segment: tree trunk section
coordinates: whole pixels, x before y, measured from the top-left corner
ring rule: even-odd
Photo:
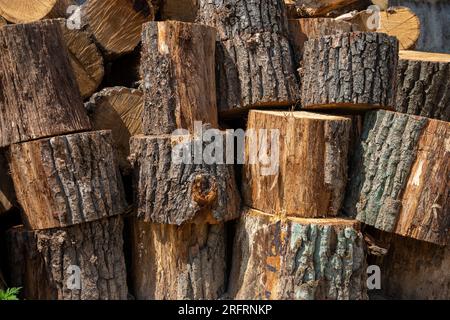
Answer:
[[[161,3],[159,14],[160,15],[159,19],[163,21],[168,20],[174,20],[188,22],[195,22],[199,8],[199,0],[166,0]]]
[[[302,86],[301,94],[302,100],[302,107],[306,109],[338,109],[347,110],[351,109],[364,110],[375,108],[393,108],[395,103],[396,82],[395,76],[398,60],[398,42],[395,38],[379,33],[366,33],[357,32],[333,35],[311,40],[305,43],[301,72]]]
[[[134,169],[134,179],[135,203],[138,217],[148,222],[180,225],[193,222],[202,223],[217,223],[234,219],[239,216],[240,198],[236,185],[233,164],[225,164],[227,150],[223,147],[227,139],[226,135],[217,130],[219,137],[218,148],[223,148],[215,150],[217,158],[198,158],[208,154],[214,146],[188,136],[136,136],[131,138],[131,154],[130,158]]]
[[[8,0],[0,0],[0,16],[13,23],[28,23],[47,18],[61,18],[66,17],[68,6],[76,4],[75,0],[16,0],[12,1]]]
[[[114,145],[118,158],[119,165],[121,169],[126,171],[130,169],[130,165],[127,158],[130,154],[130,138],[135,135],[143,134],[142,126],[143,104],[143,91],[136,89],[131,89],[123,87],[113,87],[111,88],[106,88],[92,96],[90,100],[85,105],[93,127],[96,130],[111,130],[113,135]]]
[[[414,49],[420,36],[421,25],[419,17],[409,8],[405,7],[395,7],[387,11],[381,12],[381,28],[376,31],[385,33],[391,36],[395,36],[399,41],[399,47],[403,50],[409,50]]]
[[[291,218],[282,220],[258,211],[249,209],[242,217],[237,228],[235,240],[232,270],[230,280],[229,293],[234,299],[306,300],[346,300],[367,299],[366,288],[366,268],[365,255],[362,235],[359,230],[359,224],[356,220],[336,219],[307,219]]]
[[[400,59],[397,74],[398,87],[395,106],[396,111],[446,121],[450,121],[450,82],[450,55],[446,54],[440,54],[411,51],[400,51]]]
[[[352,123],[350,118],[303,112],[291,112],[257,111],[252,110],[249,114],[243,174],[243,192],[246,205],[253,208],[272,214],[280,214],[308,218],[336,216],[341,208],[344,196],[347,179],[347,155],[349,150],[350,134]]]
[[[220,298],[225,291],[226,271],[226,234],[224,224],[213,225],[205,224],[186,224],[180,227],[171,225],[155,224],[134,220],[132,224],[132,281],[136,300],[183,300],[187,299],[194,300],[214,300]]]
[[[213,28],[197,24],[185,23],[173,21],[153,22],[145,24],[143,34],[143,46],[141,68],[144,84],[144,106],[143,125],[144,133],[148,135],[159,134],[169,134],[179,128],[193,130],[195,121],[211,124],[213,128],[218,128],[215,76],[215,48],[216,32]]]
[[[3,151],[0,151],[0,216],[13,208],[15,204],[15,194],[13,184],[11,179],[9,166]]]
[[[373,3],[368,0],[304,0],[296,0],[297,11],[301,17],[319,17],[330,16],[334,17],[344,13],[359,9],[365,9]]]
[[[122,235],[123,225],[122,218],[114,217],[67,228],[35,231],[27,231],[22,227],[11,229],[7,234],[12,284],[16,287],[22,287],[22,294],[27,300],[126,300],[128,291],[127,287]],[[80,272],[81,287],[76,287],[77,283],[74,279],[78,273],[73,271],[78,267]]]
[[[448,180],[442,177],[448,177],[450,170],[448,141],[450,141],[450,125],[446,122],[386,111],[378,111],[367,114],[361,142],[353,160],[351,181],[347,190],[345,205],[346,213],[369,225],[381,230],[441,245],[449,244],[449,231],[450,226],[449,201],[450,194]]]
[[[93,132],[61,136],[13,145],[10,152],[10,161],[12,177],[19,202],[23,208],[25,221],[33,230],[69,226],[123,213],[127,209],[122,182],[114,153],[111,131],[97,131]]]
[[[56,20],[49,20],[36,23],[20,25],[9,25],[0,29],[0,81],[2,92],[0,96],[0,148],[14,143],[90,129],[90,123],[83,106],[82,101],[72,69],[63,39],[60,21]]]
[[[137,46],[141,39],[141,32],[143,24],[154,19],[154,9],[150,0],[136,0],[132,1],[126,0],[109,0],[105,2],[104,0],[88,0],[82,7],[81,12],[82,26],[92,33],[97,43],[102,49],[108,58],[112,59],[124,54],[132,52]]]

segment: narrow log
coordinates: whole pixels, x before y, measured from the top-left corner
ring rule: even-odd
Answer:
[[[394,7],[380,13],[381,23],[381,27],[377,32],[382,32],[395,37],[399,40],[399,47],[403,50],[409,50],[414,49],[420,36],[421,25],[418,17],[410,8],[404,7]]]
[[[13,185],[10,174],[10,170],[6,159],[3,151],[0,151],[0,215],[12,209],[15,203],[15,194]]]
[[[321,17],[330,16],[334,17],[344,13],[359,9],[360,10],[365,9],[373,3],[368,0],[295,0],[296,5],[298,14],[302,17]]]
[[[61,18],[68,16],[68,6],[76,4],[76,0],[16,0],[12,1],[8,0],[0,0],[0,16],[13,23],[25,23],[34,22],[42,19]]]
[[[90,129],[90,123],[83,106],[75,78],[70,64],[59,20],[48,20],[31,24],[17,25],[9,25],[0,29],[0,84],[2,91],[0,98],[0,148],[14,143]]]
[[[225,164],[227,149],[223,147],[227,139],[226,135],[217,130],[218,137],[213,145],[199,139],[194,139],[190,136],[171,136],[167,135],[153,136],[136,136],[131,138],[131,154],[130,158],[134,169],[134,179],[135,203],[138,217],[147,222],[181,225],[188,222],[211,223],[217,223],[234,219],[239,216],[240,199],[235,180],[233,164]],[[206,157],[215,145],[223,150],[216,150],[213,158]]]
[[[106,88],[92,96],[90,100],[85,105],[93,127],[96,130],[111,130],[114,142],[114,148],[117,154],[120,168],[125,170],[129,168],[130,164],[127,158],[130,154],[130,146],[129,141],[132,136],[142,134],[143,96],[143,92],[138,89],[131,89],[123,87],[115,87],[111,88]]]
[[[249,114],[245,152],[245,162],[243,172],[243,192],[246,205],[253,208],[272,214],[280,214],[308,218],[336,216],[341,208],[347,180],[347,157],[350,138],[351,122],[350,118],[303,112],[290,112],[258,111],[252,110]]]
[[[139,300],[178,300],[191,299],[200,300],[205,299],[212,300],[220,298],[225,293],[226,269],[226,234],[224,224],[213,225],[205,224],[186,224],[180,227],[171,225],[155,224],[134,220],[132,227],[132,263],[131,272],[135,298]]]
[[[82,23],[83,27],[90,31],[94,37],[98,45],[101,47],[108,58],[112,59],[124,54],[132,52],[136,48],[140,41],[141,30],[144,23],[154,19],[154,9],[150,0],[139,0],[135,1],[123,0],[109,0],[106,2],[103,0],[89,0],[82,6],[81,13]]]
[[[69,52],[69,56],[70,60],[80,92],[83,98],[90,97],[100,85],[103,79],[104,73],[103,57],[93,40],[89,32],[76,29],[69,29],[66,24],[66,19],[62,20],[63,28],[63,36]]]
[[[237,228],[234,247],[233,264],[230,279],[229,294],[236,299],[263,299],[330,300],[367,299],[366,288],[366,265],[363,238],[357,221],[344,219],[308,219],[290,218],[286,220],[282,220],[256,210],[249,209],[242,217]]]
[[[128,295],[122,237],[123,223],[121,217],[114,217],[67,228],[35,231],[28,231],[21,226],[10,230],[7,235],[10,263],[12,286],[22,288],[23,298],[31,300],[126,300]],[[78,275],[80,282],[76,281]]]
[[[141,70],[144,82],[144,102],[143,128],[145,134],[169,134],[180,128],[193,130],[195,121],[200,121],[211,124],[213,128],[218,128],[215,73],[215,50],[216,32],[213,28],[201,25],[174,21],[166,21],[164,22],[151,22],[145,25],[143,31],[143,44]]]
[[[450,108],[448,107],[450,103],[450,54],[441,54],[411,51],[400,51],[400,57],[397,77],[398,87],[395,106],[396,111],[416,115],[432,118],[445,121],[450,121]]]
[[[306,109],[340,109],[347,110],[351,109],[364,110],[375,108],[394,108],[396,85],[395,76],[398,60],[398,42],[396,38],[379,33],[369,33],[355,32],[351,33],[333,35],[311,40],[305,43],[303,60],[300,71],[302,82],[302,107]]]
[[[68,226],[95,220],[124,213],[126,206],[123,187],[114,152],[111,131],[96,131],[94,132],[61,136],[13,145],[10,150],[10,162],[13,182],[19,202],[23,209],[25,223],[34,230]]]
[[[198,0],[166,0],[162,1],[159,12],[159,17],[161,21],[170,20],[174,20],[188,22],[195,22],[197,16],[197,12],[199,8]]]
[[[448,177],[450,170],[448,141],[450,141],[450,124],[446,122],[386,111],[369,112],[366,116],[361,143],[353,160],[351,180],[347,190],[345,205],[346,213],[369,225],[381,230],[441,245],[449,244],[450,213],[449,204],[449,180],[442,177]]]

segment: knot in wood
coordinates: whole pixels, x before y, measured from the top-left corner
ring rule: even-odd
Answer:
[[[201,207],[206,207],[212,205],[217,199],[217,195],[218,193],[216,180],[211,176],[207,174],[197,174],[194,178],[192,186],[192,199]]]

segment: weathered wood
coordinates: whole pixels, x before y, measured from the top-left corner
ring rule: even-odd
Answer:
[[[125,0],[109,0],[105,2],[104,0],[89,0],[82,6],[81,13],[82,23],[83,27],[90,31],[94,37],[98,45],[101,47],[108,58],[114,58],[121,55],[132,52],[140,42],[141,29],[143,24],[154,19],[154,9],[150,0],[137,0],[133,1]]]
[[[313,17],[336,16],[340,14],[340,13],[347,12],[357,9],[365,9],[372,4],[369,0],[306,0],[295,0],[296,5],[298,14],[303,17]]]
[[[361,143],[353,160],[351,180],[347,190],[345,205],[345,212],[363,222],[384,231],[393,232],[405,236],[442,245],[449,244],[450,213],[449,206],[449,181],[450,165],[449,158],[450,124],[446,122],[386,111],[369,112],[366,116]]]
[[[217,223],[234,219],[239,217],[240,199],[235,180],[233,164],[224,164],[226,159],[226,148],[216,153],[214,158],[208,159],[201,156],[210,154],[212,145],[197,139],[193,140],[191,136],[179,136],[161,135],[159,136],[136,136],[131,138],[131,160],[134,171],[135,204],[138,217],[147,222],[181,225],[188,222],[211,223]],[[217,142],[213,143],[221,148],[227,140],[225,134],[216,131],[224,142]],[[200,154],[196,151],[200,149]],[[213,163],[213,159],[218,161]]]
[[[423,116],[445,121],[450,121],[450,55],[446,54],[441,54],[410,51],[400,51],[400,57],[397,77],[398,87],[395,106],[396,111],[410,114]]]
[[[10,170],[6,159],[4,153],[4,151],[0,150],[0,215],[12,209],[15,203],[15,193],[10,174]]]
[[[336,216],[341,208],[347,180],[347,157],[350,138],[351,122],[350,118],[303,112],[290,112],[260,111],[252,110],[249,114],[245,152],[245,162],[243,172],[243,185],[242,189],[246,205],[268,213],[309,218]],[[264,161],[265,157],[270,158]]]
[[[0,148],[14,143],[90,129],[90,123],[83,106],[82,101],[70,63],[63,37],[59,20],[47,20],[42,22],[20,25],[8,25],[0,29],[0,86],[2,90],[0,97]]]
[[[215,72],[215,49],[216,33],[215,29],[204,25],[179,22],[175,21],[166,21],[162,22],[151,22],[144,25],[142,38],[143,42],[141,72],[144,82],[144,102],[143,129],[145,134],[169,134],[180,128],[193,130],[195,121],[212,124],[211,126],[218,129]]]
[[[136,89],[131,89],[123,87],[113,87],[111,88],[106,88],[99,92],[93,95],[89,101],[85,105],[93,127],[96,130],[111,130],[113,137],[115,150],[117,154],[120,168],[126,170],[130,165],[127,158],[130,154],[130,146],[129,141],[132,136],[144,133],[142,129],[143,101],[143,94],[142,90]]]
[[[230,278],[229,294],[236,299],[269,299],[328,300],[367,299],[366,288],[366,266],[363,240],[358,221],[343,219],[302,219],[296,218],[280,219],[255,210],[247,210],[240,220],[236,233],[234,248],[232,272]]]
[[[380,16],[381,28],[376,31],[382,32],[395,37],[399,40],[399,45],[400,49],[405,50],[414,49],[420,36],[421,25],[418,17],[410,8],[404,7],[395,7],[385,11],[381,11]]]
[[[63,25],[63,36],[69,52],[69,56],[72,68],[81,94],[83,98],[87,98],[93,94],[103,80],[104,72],[103,58],[101,53],[92,39],[91,34],[86,31],[75,29],[69,29],[67,26],[67,20],[64,19],[60,21]]]
[[[304,46],[305,42],[313,38],[319,38],[323,36],[328,35],[358,31],[357,26],[344,21],[337,21],[331,18],[304,18],[302,19],[289,19],[289,28],[291,44],[292,44],[296,60],[298,63],[302,59]]]
[[[327,36],[305,42],[303,61],[300,71],[302,82],[302,107],[306,109],[361,109],[366,110],[372,108],[393,108],[395,101],[396,83],[395,79],[398,60],[398,41],[394,38],[381,33],[370,33],[354,32]]]
[[[12,177],[18,200],[23,209],[25,222],[32,230],[69,226],[123,213],[126,208],[126,204],[122,182],[114,153],[111,131],[96,131],[92,132],[61,136],[19,144],[12,145],[10,151],[10,161]]]
[[[382,232],[376,236],[376,240],[381,240],[387,243],[389,248],[387,255],[375,259],[373,263],[380,267],[382,284],[381,289],[385,296],[390,299],[427,300],[435,300],[450,299],[450,246],[440,247],[433,244],[386,233]]]
[[[42,19],[59,18],[66,17],[68,13],[67,10],[70,5],[76,4],[76,0],[16,0],[12,1],[8,0],[0,0],[0,16],[13,23],[27,23],[37,21]]]
[[[159,16],[160,20],[174,20],[188,22],[194,22],[196,19],[199,6],[198,0],[166,0],[162,1],[159,12]]]
[[[171,225],[155,224],[134,220],[131,233],[132,241],[132,259],[131,276],[136,299],[140,300],[209,299],[218,299],[225,292],[226,270],[226,233],[224,224],[213,225],[205,224],[186,224],[180,227]]]
[[[122,234],[123,226],[122,217],[114,217],[67,228],[35,231],[28,231],[21,227],[11,229],[7,235],[10,263],[12,286],[22,287],[21,293],[25,299],[64,300],[126,300],[128,291],[127,287]],[[75,278],[77,274],[77,267],[79,271],[81,289],[77,288]]]

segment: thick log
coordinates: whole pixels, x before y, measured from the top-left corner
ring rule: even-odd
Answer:
[[[365,9],[372,4],[369,0],[306,0],[295,0],[296,5],[298,14],[302,17],[313,17],[336,16],[342,13],[349,12],[353,10],[360,9],[360,10]]]
[[[362,235],[357,221],[344,219],[307,219],[291,218],[282,220],[256,210],[247,210],[240,220],[236,233],[234,248],[232,272],[230,278],[229,294],[236,299],[255,299],[342,300],[367,299],[366,288],[366,268],[365,255]]]
[[[243,172],[243,185],[242,189],[246,205],[253,208],[272,214],[280,214],[307,218],[336,216],[341,208],[347,180],[347,159],[352,123],[350,118],[303,112],[290,112],[258,111],[252,110],[249,114],[245,152],[245,160]]]
[[[0,215],[10,210],[14,207],[15,201],[15,194],[13,185],[10,174],[10,170],[6,159],[3,151],[0,150]]]
[[[394,232],[400,235],[443,245],[449,244],[450,213],[449,200],[450,195],[448,178],[450,170],[450,150],[448,146],[450,139],[450,124],[446,122],[386,111],[368,112],[365,121],[361,143],[353,160],[351,180],[347,190],[345,205],[345,212],[368,225],[387,232]]]
[[[170,20],[174,20],[188,22],[194,22],[197,17],[197,12],[199,8],[198,0],[166,0],[161,3],[159,11],[159,17],[161,21]]]
[[[84,108],[74,75],[72,70],[64,41],[59,20],[47,20],[42,22],[20,25],[8,25],[0,29],[0,84],[2,91],[0,98],[0,148],[14,143],[90,129],[90,123]]]
[[[42,19],[59,18],[65,17],[69,14],[68,10],[68,6],[76,4],[76,0],[16,0],[12,1],[8,0],[0,0],[0,16],[13,23],[27,23],[37,21]]]
[[[354,32],[327,36],[317,39],[311,39],[305,43],[303,60],[300,71],[302,82],[302,107],[306,109],[350,109],[393,108],[395,101],[396,83],[395,79],[398,60],[398,41],[394,38],[381,33],[370,33]]]
[[[397,72],[397,77],[398,87],[395,106],[396,111],[416,115],[432,118],[445,121],[450,121],[450,82],[450,55],[446,54],[441,54],[411,51],[400,51],[400,55],[399,66]]]
[[[69,56],[70,60],[80,92],[83,98],[86,98],[91,96],[102,82],[104,74],[103,56],[92,39],[90,33],[86,31],[75,29],[69,29],[66,24],[67,20],[62,20],[63,28],[63,36],[69,52]]]
[[[440,247],[433,244],[415,240],[396,235],[388,234],[381,232],[376,238],[388,243],[389,249],[387,255],[375,259],[374,263],[380,267],[382,284],[381,289],[385,296],[390,299],[417,300],[441,300],[450,299],[450,274],[448,271],[450,268],[450,246]]]
[[[88,0],[82,7],[81,12],[82,23],[83,27],[90,31],[94,37],[97,43],[103,50],[107,57],[112,59],[124,54],[132,52],[136,48],[140,41],[141,30],[144,23],[154,19],[154,9],[150,0],[138,0],[134,1],[124,0],[109,0],[105,2],[104,0]]]
[[[155,224],[133,220],[131,233],[132,241],[132,260],[131,275],[135,298],[139,300],[178,300],[191,299],[200,300],[205,299],[212,300],[220,298],[225,293],[226,269],[226,234],[224,224],[213,225],[205,224],[186,224],[180,227],[171,225]]]
[[[60,300],[126,300],[128,295],[122,236],[123,224],[121,216],[66,228],[35,231],[28,231],[21,227],[11,229],[7,235],[10,263],[12,286],[23,288],[21,292],[25,299]],[[78,275],[80,282],[76,283]]]
[[[126,209],[126,204],[123,187],[114,152],[111,131],[96,131],[92,132],[61,136],[13,145],[10,150],[10,161],[12,177],[18,200],[23,209],[25,222],[32,230],[69,226],[123,213]]]
[[[141,72],[144,82],[144,102],[143,129],[145,134],[169,134],[180,128],[193,130],[195,121],[211,124],[213,128],[218,128],[215,73],[215,48],[216,32],[214,28],[197,24],[186,23],[174,21],[167,21],[163,22],[151,22],[144,25],[142,38],[143,42]]]
[[[111,130],[114,142],[114,148],[117,154],[120,168],[125,170],[129,168],[130,164],[127,158],[130,154],[130,146],[129,141],[132,136],[142,134],[143,96],[142,90],[136,89],[131,89],[123,87],[113,87],[111,88],[106,88],[99,92],[93,95],[89,101],[85,105],[93,127],[96,130]]]
[[[399,49],[406,50],[414,49],[420,36],[421,25],[418,17],[410,8],[404,7],[395,7],[385,11],[381,11],[380,16],[381,28],[376,31],[382,32],[395,37],[399,40]]]
[[[130,158],[134,169],[134,179],[135,203],[138,217],[147,222],[182,225],[189,222],[208,223],[217,223],[234,219],[239,217],[240,199],[235,180],[233,164],[225,164],[227,149],[216,150],[215,158],[206,158],[212,145],[187,136],[177,136],[161,135],[159,136],[136,136],[131,138],[131,154]],[[222,149],[227,139],[226,135],[217,130],[215,145]]]
[[[302,59],[305,42],[313,38],[319,38],[323,36],[342,33],[346,33],[359,30],[356,25],[343,21],[338,21],[331,18],[305,18],[301,19],[289,19],[289,30],[291,43],[293,47],[297,63]]]

